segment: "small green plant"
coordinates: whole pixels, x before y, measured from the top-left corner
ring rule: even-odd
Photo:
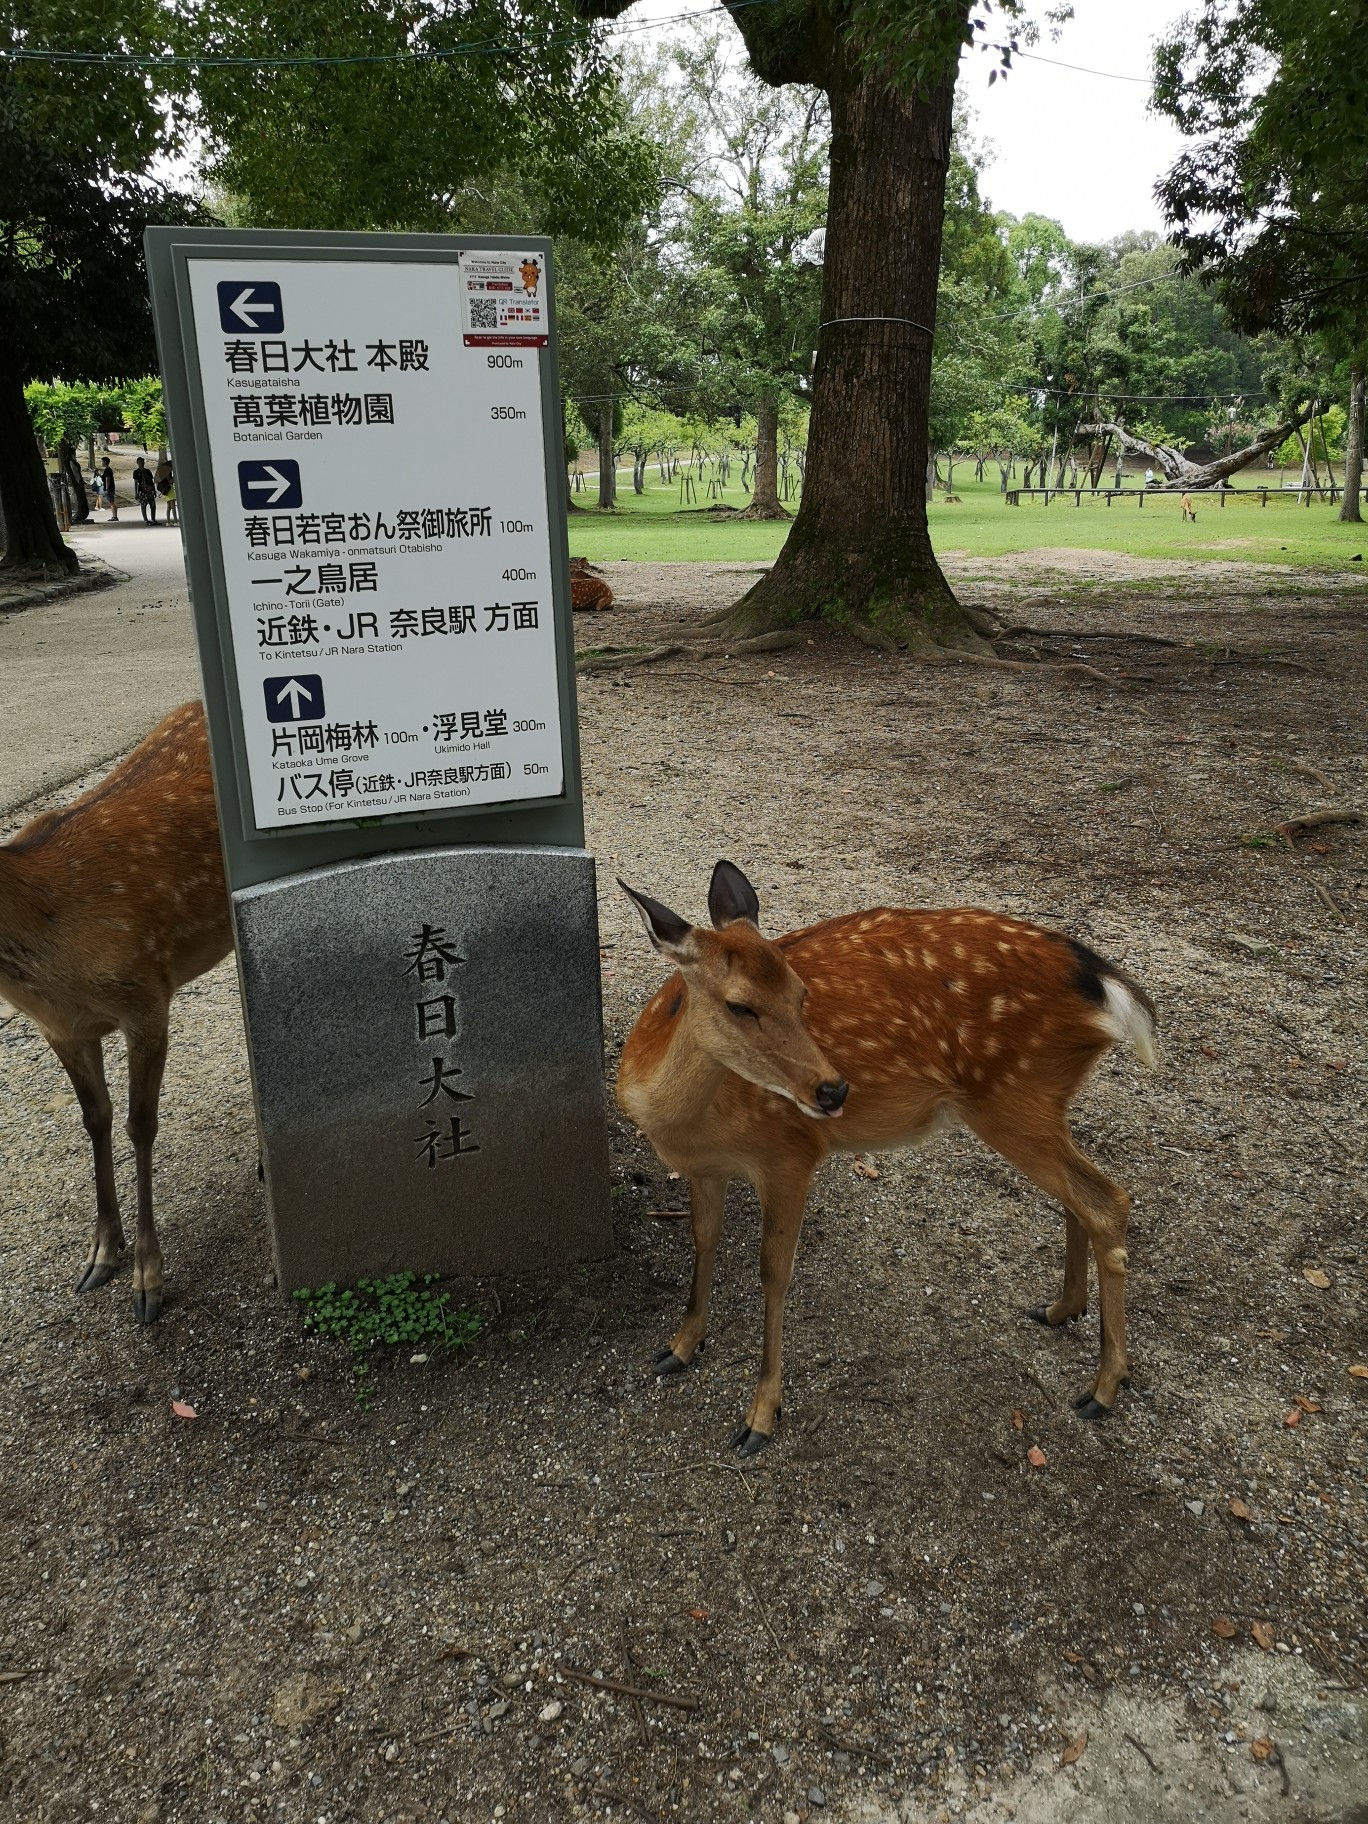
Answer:
[[[332,1282],[318,1288],[300,1288],[292,1296],[305,1306],[304,1332],[347,1343],[352,1351],[354,1376],[363,1382],[371,1372],[366,1354],[377,1345],[427,1345],[454,1350],[470,1345],[481,1329],[481,1317],[466,1308],[451,1310],[449,1293],[431,1291],[436,1275],[417,1276],[409,1271],[380,1279],[360,1279],[353,1288],[340,1288]]]
[[[1250,848],[1262,849],[1276,847],[1276,840],[1273,835],[1266,833],[1255,833],[1241,836],[1239,840],[1241,845]]]

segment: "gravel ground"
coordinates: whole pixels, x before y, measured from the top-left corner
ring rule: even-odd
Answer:
[[[1020,1314],[1059,1285],[1060,1214],[968,1136],[947,1134],[922,1153],[833,1162],[815,1188],[789,1308],[786,1411],[775,1447],[742,1471],[725,1452],[757,1366],[760,1326],[754,1198],[734,1190],[708,1349],[694,1373],[658,1387],[646,1365],[679,1320],[690,1261],[684,1195],[626,1123],[614,1122],[615,1256],[565,1275],[459,1288],[486,1328],[463,1357],[387,1361],[361,1404],[343,1347],[309,1341],[271,1290],[245,1052],[231,965],[178,998],[156,1167],[170,1309],[151,1333],[133,1327],[126,1277],[79,1303],[70,1292],[92,1223],[90,1160],[64,1075],[31,1026],[0,1009],[0,1568],[0,1814],[26,1824],[319,1821],[823,1818],[1089,1824],[1192,1817],[1364,1824],[1368,1774],[1365,1404],[1362,1270],[1368,851],[1363,827],[1324,825],[1290,846],[1266,833],[1292,814],[1366,799],[1364,589],[1317,576],[1078,563],[964,561],[966,594],[1025,626],[1018,656],[1085,657],[1116,686],[1054,672],[926,668],[837,640],[754,658],[679,658],[580,685],[591,846],[599,854],[609,1068],[658,972],[612,874],[698,916],[718,853],[746,867],[774,932],[861,905],[977,902],[1062,926],[1135,972],[1159,1005],[1164,1052],[1154,1075],[1118,1055],[1078,1104],[1080,1141],[1134,1194],[1130,1295],[1133,1384],[1107,1426],[1082,1427],[1068,1407],[1096,1357],[1095,1319],[1048,1334]],[[619,607],[580,624],[582,645],[653,646],[745,587],[735,568],[611,565]],[[645,1705],[566,1676],[573,1668],[649,1689]]]

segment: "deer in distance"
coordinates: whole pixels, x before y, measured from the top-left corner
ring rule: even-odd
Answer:
[[[1087,1309],[1089,1249],[1096,1261],[1101,1325],[1100,1361],[1092,1384],[1073,1404],[1085,1420],[1107,1416],[1127,1375],[1125,1287],[1129,1197],[1076,1148],[1068,1126],[1068,1107],[1112,1044],[1127,1041],[1146,1065],[1154,1062],[1155,1012],[1146,994],[1120,970],[1067,936],[985,910],[870,910],[837,917],[772,940],[761,934],[757,894],[740,869],[721,859],[707,896],[713,930],[695,927],[668,907],[618,881],[639,912],[653,947],[677,970],[642,1010],[621,1054],[616,1099],[669,1168],[689,1177],[694,1254],[692,1290],[681,1327],[655,1360],[660,1376],[684,1372],[703,1342],[727,1183],[738,1176],[754,1184],[760,1198],[764,1333],[760,1378],[733,1447],[746,1458],[770,1443],[781,1407],[782,1317],[813,1171],[833,1152],[916,1146],[945,1125],[962,1124],[1064,1207],[1067,1222],[1062,1295],[1028,1314],[1048,1326],[1061,1326]]]
[[[191,702],[171,712],[106,778],[65,808],[38,814],[0,852],[0,993],[36,1023],[70,1077],[93,1150],[97,1209],[95,1237],[75,1289],[89,1292],[111,1279],[125,1245],[114,1175],[111,1100],[104,1073],[103,1038],[121,1030],[128,1053],[128,1132],[136,1156],[137,1218],[133,1260],[134,1313],[141,1324],[156,1322],[163,1307],[163,1267],[153,1214],[152,1155],[167,1046],[169,1003],[178,989],[225,957],[233,942],[203,708]]]

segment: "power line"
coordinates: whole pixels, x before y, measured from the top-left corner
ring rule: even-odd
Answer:
[[[1139,77],[1113,72],[1094,69],[1019,50],[1015,50],[1013,56],[1034,61],[1075,72],[1112,80],[1116,80],[1149,87],[1151,80],[1147,77]]]
[[[417,48],[385,53],[322,56],[314,55],[263,57],[211,53],[171,53],[151,55],[91,50],[9,47],[0,49],[0,60],[15,63],[44,63],[59,66],[94,66],[152,70],[166,68],[316,68],[443,62],[468,57],[512,57],[528,46],[495,38],[468,41],[444,48]],[[746,7],[775,4],[777,0],[730,0],[729,4],[614,28],[618,37],[713,16],[728,16]],[[553,34],[536,41],[537,49],[582,42],[584,29]]]

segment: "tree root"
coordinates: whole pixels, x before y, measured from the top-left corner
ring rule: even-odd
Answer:
[[[1356,809],[1346,807],[1308,812],[1286,820],[1274,826],[1275,832],[1291,842],[1293,836],[1315,828],[1339,823],[1360,824],[1364,822],[1364,814]]]
[[[674,656],[713,657],[735,656],[788,649],[804,643],[806,637],[799,629],[775,631],[742,639],[702,644],[666,643],[653,648],[617,653],[586,653],[576,660],[576,670],[580,675],[602,671],[627,669],[654,663]]]
[[[1025,625],[1015,625],[1001,628],[991,636],[1002,639],[1020,636],[1030,636],[1044,638],[1066,638],[1078,640],[1105,640],[1109,639],[1126,640],[1169,648],[1181,648],[1185,643],[1160,636],[1139,632],[1079,631],[1061,628],[1049,629]]]
[[[1044,671],[1087,678],[1116,690],[1133,680],[1128,677],[1113,677],[1082,661],[1030,661],[1010,660],[953,648],[936,648],[917,655],[923,662],[935,664],[952,663],[967,663],[987,668],[1009,671],[1039,673]]]

